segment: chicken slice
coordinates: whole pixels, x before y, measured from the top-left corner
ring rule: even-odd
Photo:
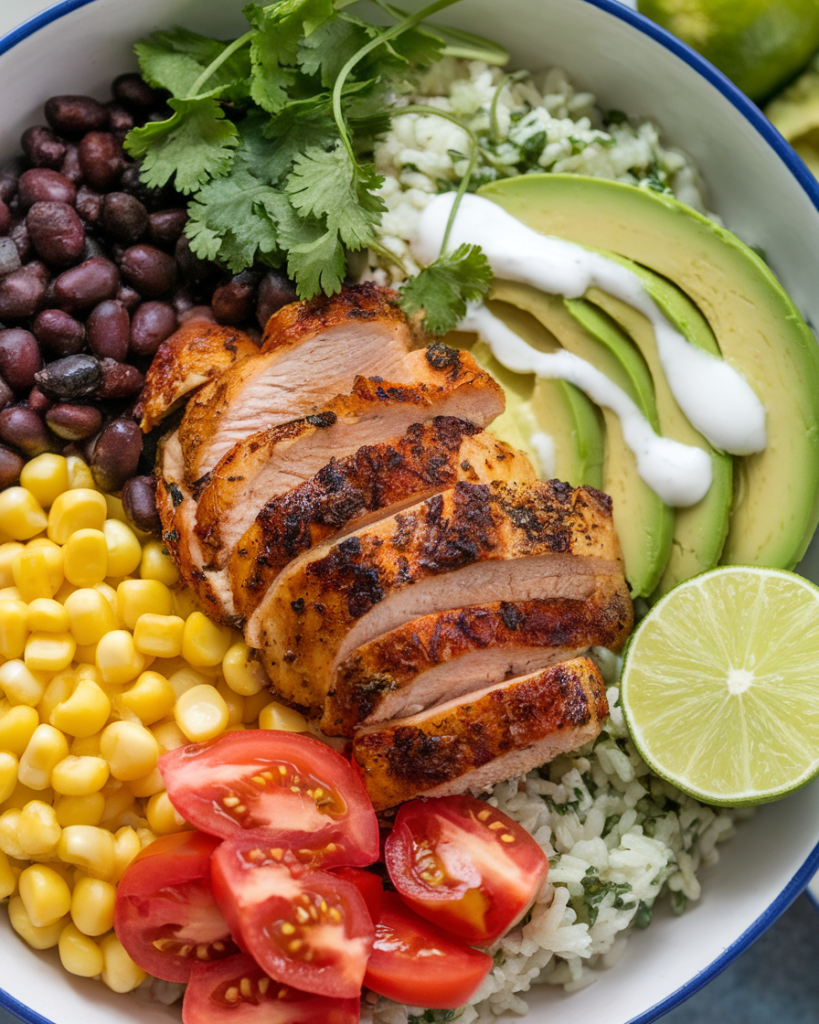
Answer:
[[[586,600],[558,599],[473,606],[431,615],[407,623],[354,651],[338,668],[328,695],[320,728],[327,734],[351,736],[356,728],[416,714],[485,687],[582,655],[594,645],[619,652],[633,624],[633,611],[625,579],[614,575],[604,578],[593,595]]]
[[[266,328],[261,352],[233,367],[202,388],[189,403],[179,430],[187,480],[193,486],[212,470],[236,442],[267,427],[290,421],[316,410],[338,394],[349,392],[356,377],[379,375],[390,380],[404,382],[403,360],[413,343],[410,326],[397,305],[395,292],[368,284],[343,289],[339,295],[288,305],[271,317]]]
[[[411,717],[361,730],[353,739],[352,758],[359,767],[369,795],[377,812],[420,796],[432,797],[467,792],[478,793],[501,781],[517,777],[561,754],[579,748],[597,736],[608,711],[604,682],[595,664],[589,658],[577,658],[523,677],[503,682]]]
[[[185,323],[160,346],[148,370],[136,414],[141,416],[141,428],[145,434],[181,405],[186,395],[220,375],[235,363],[258,353],[258,348],[244,332],[232,327],[221,326],[203,319],[197,319]]]
[[[473,484],[465,482],[334,543],[324,544],[295,559],[273,585],[246,624],[246,639],[251,646],[263,648],[263,659],[275,687],[283,697],[316,713],[321,709],[336,668],[353,650],[411,620],[427,614],[483,603],[510,602],[559,597],[585,599],[595,593],[600,577],[623,574],[620,549],[612,524],[610,498],[591,488],[577,488],[556,482],[532,484]]]
[[[480,369],[470,354],[453,351],[454,362],[440,367],[440,345],[410,353],[405,360],[405,373],[411,384],[393,384],[358,376],[349,395],[339,395],[308,417],[267,428],[238,442],[223,457],[198,495],[197,531],[217,567],[225,565],[236,544],[250,527],[265,504],[304,483],[333,459],[343,459],[364,446],[400,438],[412,424],[423,423],[438,415],[458,417],[484,427],[504,410],[504,392],[491,376]]]

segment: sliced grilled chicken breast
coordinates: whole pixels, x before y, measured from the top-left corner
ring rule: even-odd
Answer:
[[[358,647],[417,617],[479,603],[512,602],[557,597],[586,599],[594,593],[602,577],[623,573],[619,546],[612,524],[610,498],[591,488],[575,489],[555,481],[548,483],[474,485],[466,482],[336,542],[322,545],[295,559],[276,581],[246,624],[246,638],[251,646],[263,648],[265,662],[276,690],[284,697],[317,713],[322,707],[337,665]]]
[[[593,595],[584,601],[563,598],[473,606],[426,616],[407,623],[359,648],[339,665],[326,700],[321,727],[326,734],[351,736],[357,728],[413,715],[494,684],[577,657],[596,645],[619,651],[633,625],[633,611],[625,579],[616,574],[602,579]]]
[[[478,793],[500,781],[515,778],[565,752],[576,749],[596,737],[608,712],[604,683],[597,667],[589,658],[577,658],[521,678],[506,681],[417,715],[361,730],[353,740],[352,752],[376,811],[383,810],[419,796],[429,797],[468,792]]]

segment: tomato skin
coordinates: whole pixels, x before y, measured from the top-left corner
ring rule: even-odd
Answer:
[[[474,949],[413,913],[396,894],[384,891],[382,915],[376,927],[375,941],[364,979],[364,987],[399,1002],[424,1006],[431,1009],[455,1009],[467,1003],[474,995],[493,966],[493,960],[488,954]]]
[[[378,858],[378,828],[374,810],[361,780],[343,757],[313,737],[273,730],[251,730],[224,734],[213,741],[181,747],[163,754],[158,763],[172,804],[186,820],[210,835],[226,838],[252,831],[264,831],[270,841],[289,846],[303,862],[315,866],[367,866]]]
[[[237,949],[214,898],[210,878],[210,859],[220,840],[199,832],[189,831],[157,839],[142,851],[125,872],[117,888],[114,917],[114,929],[123,946],[137,964],[152,975],[168,981],[186,982],[197,957],[197,947],[207,945],[210,964],[236,953]]]
[[[327,871],[310,870],[288,859],[284,849],[260,844],[260,835],[247,835],[223,842],[213,855],[211,867],[214,895],[230,926],[242,946],[271,978],[300,990],[341,999],[358,997],[374,937],[374,926],[362,894],[354,884]]]
[[[548,859],[539,845],[528,832],[506,815],[485,802],[463,795],[412,801],[400,808],[385,846],[385,860],[389,875],[399,895],[416,913],[474,945],[489,946],[510,929],[528,910],[548,875]]]
[[[359,998],[341,1000],[300,992],[269,979],[250,956],[238,955],[211,965],[194,964],[184,998],[182,1013],[183,1024],[286,1024],[357,1024],[360,1010]],[[224,998],[229,991],[231,999]]]
[[[331,870],[333,875],[351,883],[356,886],[364,899],[367,909],[374,924],[379,920],[382,908],[383,886],[382,880],[375,873],[355,868],[343,867]]]

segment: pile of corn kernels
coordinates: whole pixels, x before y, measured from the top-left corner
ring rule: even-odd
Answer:
[[[169,802],[157,764],[160,754],[187,743],[211,739],[224,732],[254,727],[306,731],[302,716],[270,700],[266,676],[238,633],[211,623],[184,588],[162,542],[129,527],[118,498],[97,491],[89,469],[81,459],[44,453],[24,465],[19,485],[0,491],[0,900],[7,900],[12,927],[31,947],[41,950],[57,946],[62,967],[76,976],[99,977],[112,990],[126,993],[141,984],[146,975],[128,956],[112,930],[116,884],[139,851],[157,838],[189,827]]]

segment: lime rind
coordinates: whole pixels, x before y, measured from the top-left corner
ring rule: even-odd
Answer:
[[[624,717],[635,745],[651,770],[683,791],[706,803],[739,806],[767,802],[785,796],[819,775],[819,587],[788,571],[749,566],[728,566],[716,568],[687,581],[664,596],[640,623],[626,648],[620,686]]]

